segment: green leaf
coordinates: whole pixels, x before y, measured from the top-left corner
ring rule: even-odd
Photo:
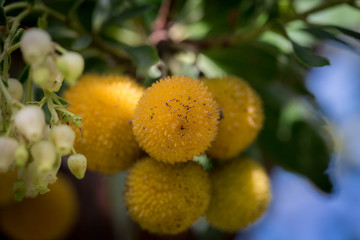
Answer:
[[[108,18],[110,17],[112,8],[111,4],[111,0],[98,0],[94,9],[92,16],[92,28],[93,32],[98,33],[101,28]]]
[[[72,49],[77,51],[82,50],[86,48],[91,44],[92,40],[91,36],[87,35],[76,39],[73,43],[72,45]]]
[[[6,15],[4,9],[3,4],[4,6],[5,0],[0,0],[0,26],[4,26],[7,29],[8,28]]]
[[[141,15],[150,10],[153,9],[154,5],[150,4],[145,4],[147,5],[138,6],[133,8],[127,9],[115,15],[109,19],[108,18],[107,24],[112,25],[118,25],[122,23],[127,20],[134,18]]]
[[[311,49],[304,47],[298,44],[293,41],[291,41],[291,43],[293,47],[294,52],[297,58],[304,64],[309,67],[321,67],[326,65],[330,65],[330,63],[328,59],[314,54],[311,50]]]
[[[310,179],[318,188],[325,192],[331,192],[332,186],[329,176],[326,173],[330,160],[330,153],[325,140],[322,135],[318,132],[319,126],[315,127],[314,124],[301,119],[293,122],[289,129],[289,133],[285,139],[279,134],[278,129],[284,123],[280,121],[281,110],[286,102],[290,101],[291,98],[284,96],[286,95],[281,88],[271,88],[267,86],[261,89],[260,95],[262,96],[263,100],[266,119],[264,125],[263,130],[261,131],[257,141],[267,159],[272,162],[283,167],[287,170],[303,175]]]
[[[147,45],[136,46],[136,47],[129,46],[122,44],[110,39],[108,39],[108,44],[113,47],[121,50],[127,53],[129,57],[133,60],[138,67],[149,67],[155,64],[159,61],[159,58],[156,50],[153,46]]]
[[[19,42],[20,42],[22,35],[25,31],[23,28],[21,28],[17,29],[17,30],[12,40],[11,46],[12,45],[13,45]]]
[[[27,65],[24,69],[20,75],[19,80],[21,83],[25,83],[29,77],[30,71],[30,65]]]
[[[358,40],[360,40],[360,33],[353,31],[339,26],[333,25],[328,26],[334,28],[338,30],[344,34],[349,36]]]
[[[325,30],[321,28],[313,27],[309,27],[301,30],[308,32],[315,37],[323,40],[326,39],[332,40],[342,44],[343,45],[350,48],[350,49],[354,49],[353,47],[344,41],[335,36],[334,34]]]
[[[46,14],[42,15],[44,16],[39,17],[37,22],[37,26],[42,29],[46,29],[48,25],[47,18]]]

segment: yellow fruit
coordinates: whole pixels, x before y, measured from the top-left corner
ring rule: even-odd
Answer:
[[[268,176],[261,165],[250,159],[237,159],[227,162],[211,173],[212,191],[210,204],[206,214],[206,218],[211,225],[223,231],[230,232],[235,232],[246,227],[261,217],[266,210],[271,199],[270,184]]]
[[[0,211],[0,226],[5,234],[13,239],[22,240],[44,240],[63,239],[73,226],[76,221],[78,207],[75,192],[72,185],[65,177],[59,176],[58,181],[50,186],[50,192],[32,199],[30,198],[25,199],[21,202],[17,202],[5,208]]]
[[[205,151],[216,136],[219,116],[217,105],[212,96],[203,83],[196,79],[188,77],[173,76],[159,81],[146,90],[141,98],[135,111],[133,123],[133,130],[137,140],[141,147],[155,159],[161,161],[168,163],[185,162],[191,160]]]
[[[138,157],[140,153],[140,149],[135,140],[132,130],[131,123],[136,105],[141,96],[144,89],[129,78],[122,76],[112,76],[84,75],[77,84],[69,89],[65,93],[65,97],[71,104],[68,110],[82,117],[82,123],[81,127],[83,134],[83,142],[79,129],[74,129],[76,133],[75,148],[78,152],[86,156],[88,167],[91,170],[106,174],[114,173],[129,168]]]
[[[13,183],[17,180],[17,171],[12,171],[14,172],[4,173],[0,173],[0,207],[2,207],[8,205],[13,202],[14,202]]]
[[[254,141],[262,127],[264,118],[262,104],[261,100],[255,91],[250,86],[248,83],[239,78],[233,77],[227,77],[225,78],[205,79],[204,81],[209,90],[213,93],[214,97],[223,113],[224,118],[219,122],[218,134],[207,153],[211,157],[222,160],[233,158],[249,146]]]
[[[150,158],[146,158],[136,163],[129,171],[126,182],[125,195],[125,200],[129,215],[135,221],[144,229],[157,234],[176,234],[186,230],[201,216],[203,215],[207,208],[210,200],[210,181],[207,172],[204,171],[201,166],[194,162],[180,163],[174,165],[170,165],[159,162]]]

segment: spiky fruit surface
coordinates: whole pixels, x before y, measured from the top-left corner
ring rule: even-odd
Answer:
[[[155,83],[145,91],[136,108],[133,123],[133,130],[137,140],[142,148],[154,158],[167,163],[185,162],[193,159],[193,157],[201,154],[209,147],[216,135],[219,116],[217,105],[212,96],[203,83],[196,79],[188,77],[173,76],[159,81]]]
[[[135,164],[133,168],[129,171],[126,182],[125,195],[125,200],[129,215],[144,229],[157,234],[176,234],[186,230],[205,212],[208,206],[210,198],[210,182],[208,173],[203,170],[202,167],[194,162],[180,163],[174,165],[170,165],[159,162],[150,158],[145,158]]]
[[[222,111],[224,118],[220,121],[217,135],[211,147],[208,151],[208,155],[214,158],[224,160],[233,158],[245,149],[254,141],[262,127],[264,118],[262,104],[261,100],[255,91],[250,86],[248,83],[239,78],[233,77],[227,77],[225,78],[205,79],[204,81],[209,90],[213,93],[214,97]]]
[[[69,108],[70,111],[82,117],[82,121],[81,127],[83,134],[83,142],[81,139],[81,134],[78,129],[74,128],[76,134],[75,147],[77,151],[87,157],[88,169],[106,174],[115,173],[119,171],[124,170],[131,166],[140,154],[140,149],[133,134],[131,123],[136,105],[142,94],[143,88],[129,78],[122,76],[112,76],[84,75],[77,84],[66,91],[64,97],[72,104]]]
[[[59,176],[58,180],[50,186],[51,191],[45,194],[32,199],[30,198],[25,199],[21,202],[17,202],[3,209],[0,213],[0,226],[5,234],[13,239],[22,240],[42,240],[63,239],[73,226],[77,217],[78,205],[74,189],[70,182],[64,177]]]
[[[2,207],[14,202],[13,184],[17,179],[17,171],[13,171],[13,172],[4,173],[0,173],[0,207]]]
[[[226,163],[213,171],[211,174],[212,191],[210,204],[205,216],[211,225],[221,230],[229,232],[235,232],[246,227],[261,217],[266,210],[271,199],[270,184],[268,176],[261,165],[250,159],[236,159]]]

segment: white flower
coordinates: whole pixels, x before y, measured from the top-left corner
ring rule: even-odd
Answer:
[[[45,117],[44,113],[39,107],[35,106],[27,106],[22,109],[16,113],[14,120],[16,129],[22,134],[29,140],[35,142],[40,140],[43,136],[44,129],[45,125]]]
[[[81,54],[80,54],[76,52],[68,52],[64,54],[57,58],[56,62],[59,69],[65,78],[65,81],[70,84],[75,84],[77,80],[83,72],[84,68],[84,60]]]
[[[67,125],[57,125],[56,127],[55,125],[51,131],[51,139],[54,143],[56,148],[57,153],[60,155],[65,155],[70,153],[72,149],[75,139],[75,134],[71,127]]]
[[[46,140],[43,140],[36,143],[31,147],[30,151],[33,158],[37,165],[40,172],[44,172],[52,170],[54,166],[56,159],[56,154],[54,145],[50,142]]]
[[[75,155],[71,155],[68,159],[68,166],[71,172],[76,178],[81,179],[84,177],[86,171],[87,165],[87,160],[85,156],[81,154],[73,154]]]
[[[52,43],[50,35],[45,31],[41,29],[36,28],[32,28],[28,30],[23,34],[23,35],[20,42],[20,46],[25,62],[29,64],[33,64],[43,58],[51,52],[53,47],[52,48]]]
[[[2,136],[0,138],[0,172],[6,172],[11,169],[10,168],[14,162],[15,158],[15,152],[19,144],[18,143],[16,139],[8,137]]]

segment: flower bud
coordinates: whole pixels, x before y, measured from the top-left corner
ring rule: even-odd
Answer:
[[[15,153],[15,157],[16,165],[19,167],[23,167],[26,163],[28,159],[29,155],[28,151],[25,144],[20,144],[18,148],[16,149]]]
[[[15,126],[19,132],[25,136],[29,141],[34,141],[34,142],[38,141],[43,137],[43,133],[45,125],[45,117],[44,113],[39,107],[35,106],[27,106],[22,109],[16,113],[14,120],[15,124]]]
[[[68,52],[57,58],[56,62],[59,69],[65,78],[65,81],[71,85],[75,84],[77,80],[83,72],[84,68],[84,60],[81,54],[80,54],[76,52]]]
[[[11,95],[14,100],[20,101],[22,99],[23,93],[23,87],[21,83],[16,79],[12,78],[9,78],[8,81],[8,91],[10,95]]]
[[[80,116],[76,115],[72,117],[72,122],[75,126],[80,127],[82,122],[82,118]]]
[[[58,69],[55,62],[54,58],[52,56],[48,56],[42,61],[32,65],[32,76],[33,80],[37,85],[46,90],[53,92],[55,92],[59,90],[61,86],[63,81],[63,77],[61,73]]]
[[[71,155],[68,159],[68,166],[71,172],[76,178],[81,179],[84,177],[86,171],[87,165],[87,160],[85,156],[81,154],[73,154],[75,155]]]
[[[22,201],[26,194],[26,184],[24,180],[20,179],[16,180],[13,185],[13,189],[15,200],[15,201],[19,201],[18,202]]]
[[[54,164],[56,160],[56,154],[54,145],[50,142],[46,140],[42,140],[42,141],[35,143],[30,149],[32,156],[38,167],[39,172],[44,172],[52,170],[54,168]]]
[[[20,42],[20,46],[25,62],[29,64],[32,64],[40,60],[50,53],[52,50],[52,43],[50,35],[45,31],[41,29],[36,28],[32,28],[28,30],[22,35],[22,37]]]
[[[15,153],[17,146],[18,148],[18,143],[16,139],[8,137],[2,136],[0,138],[0,172],[7,172],[10,168],[14,162],[15,158]]]
[[[75,139],[75,134],[71,127],[67,125],[56,125],[58,126],[54,126],[51,132],[51,138],[55,145],[57,153],[62,156],[70,153],[72,149]]]

